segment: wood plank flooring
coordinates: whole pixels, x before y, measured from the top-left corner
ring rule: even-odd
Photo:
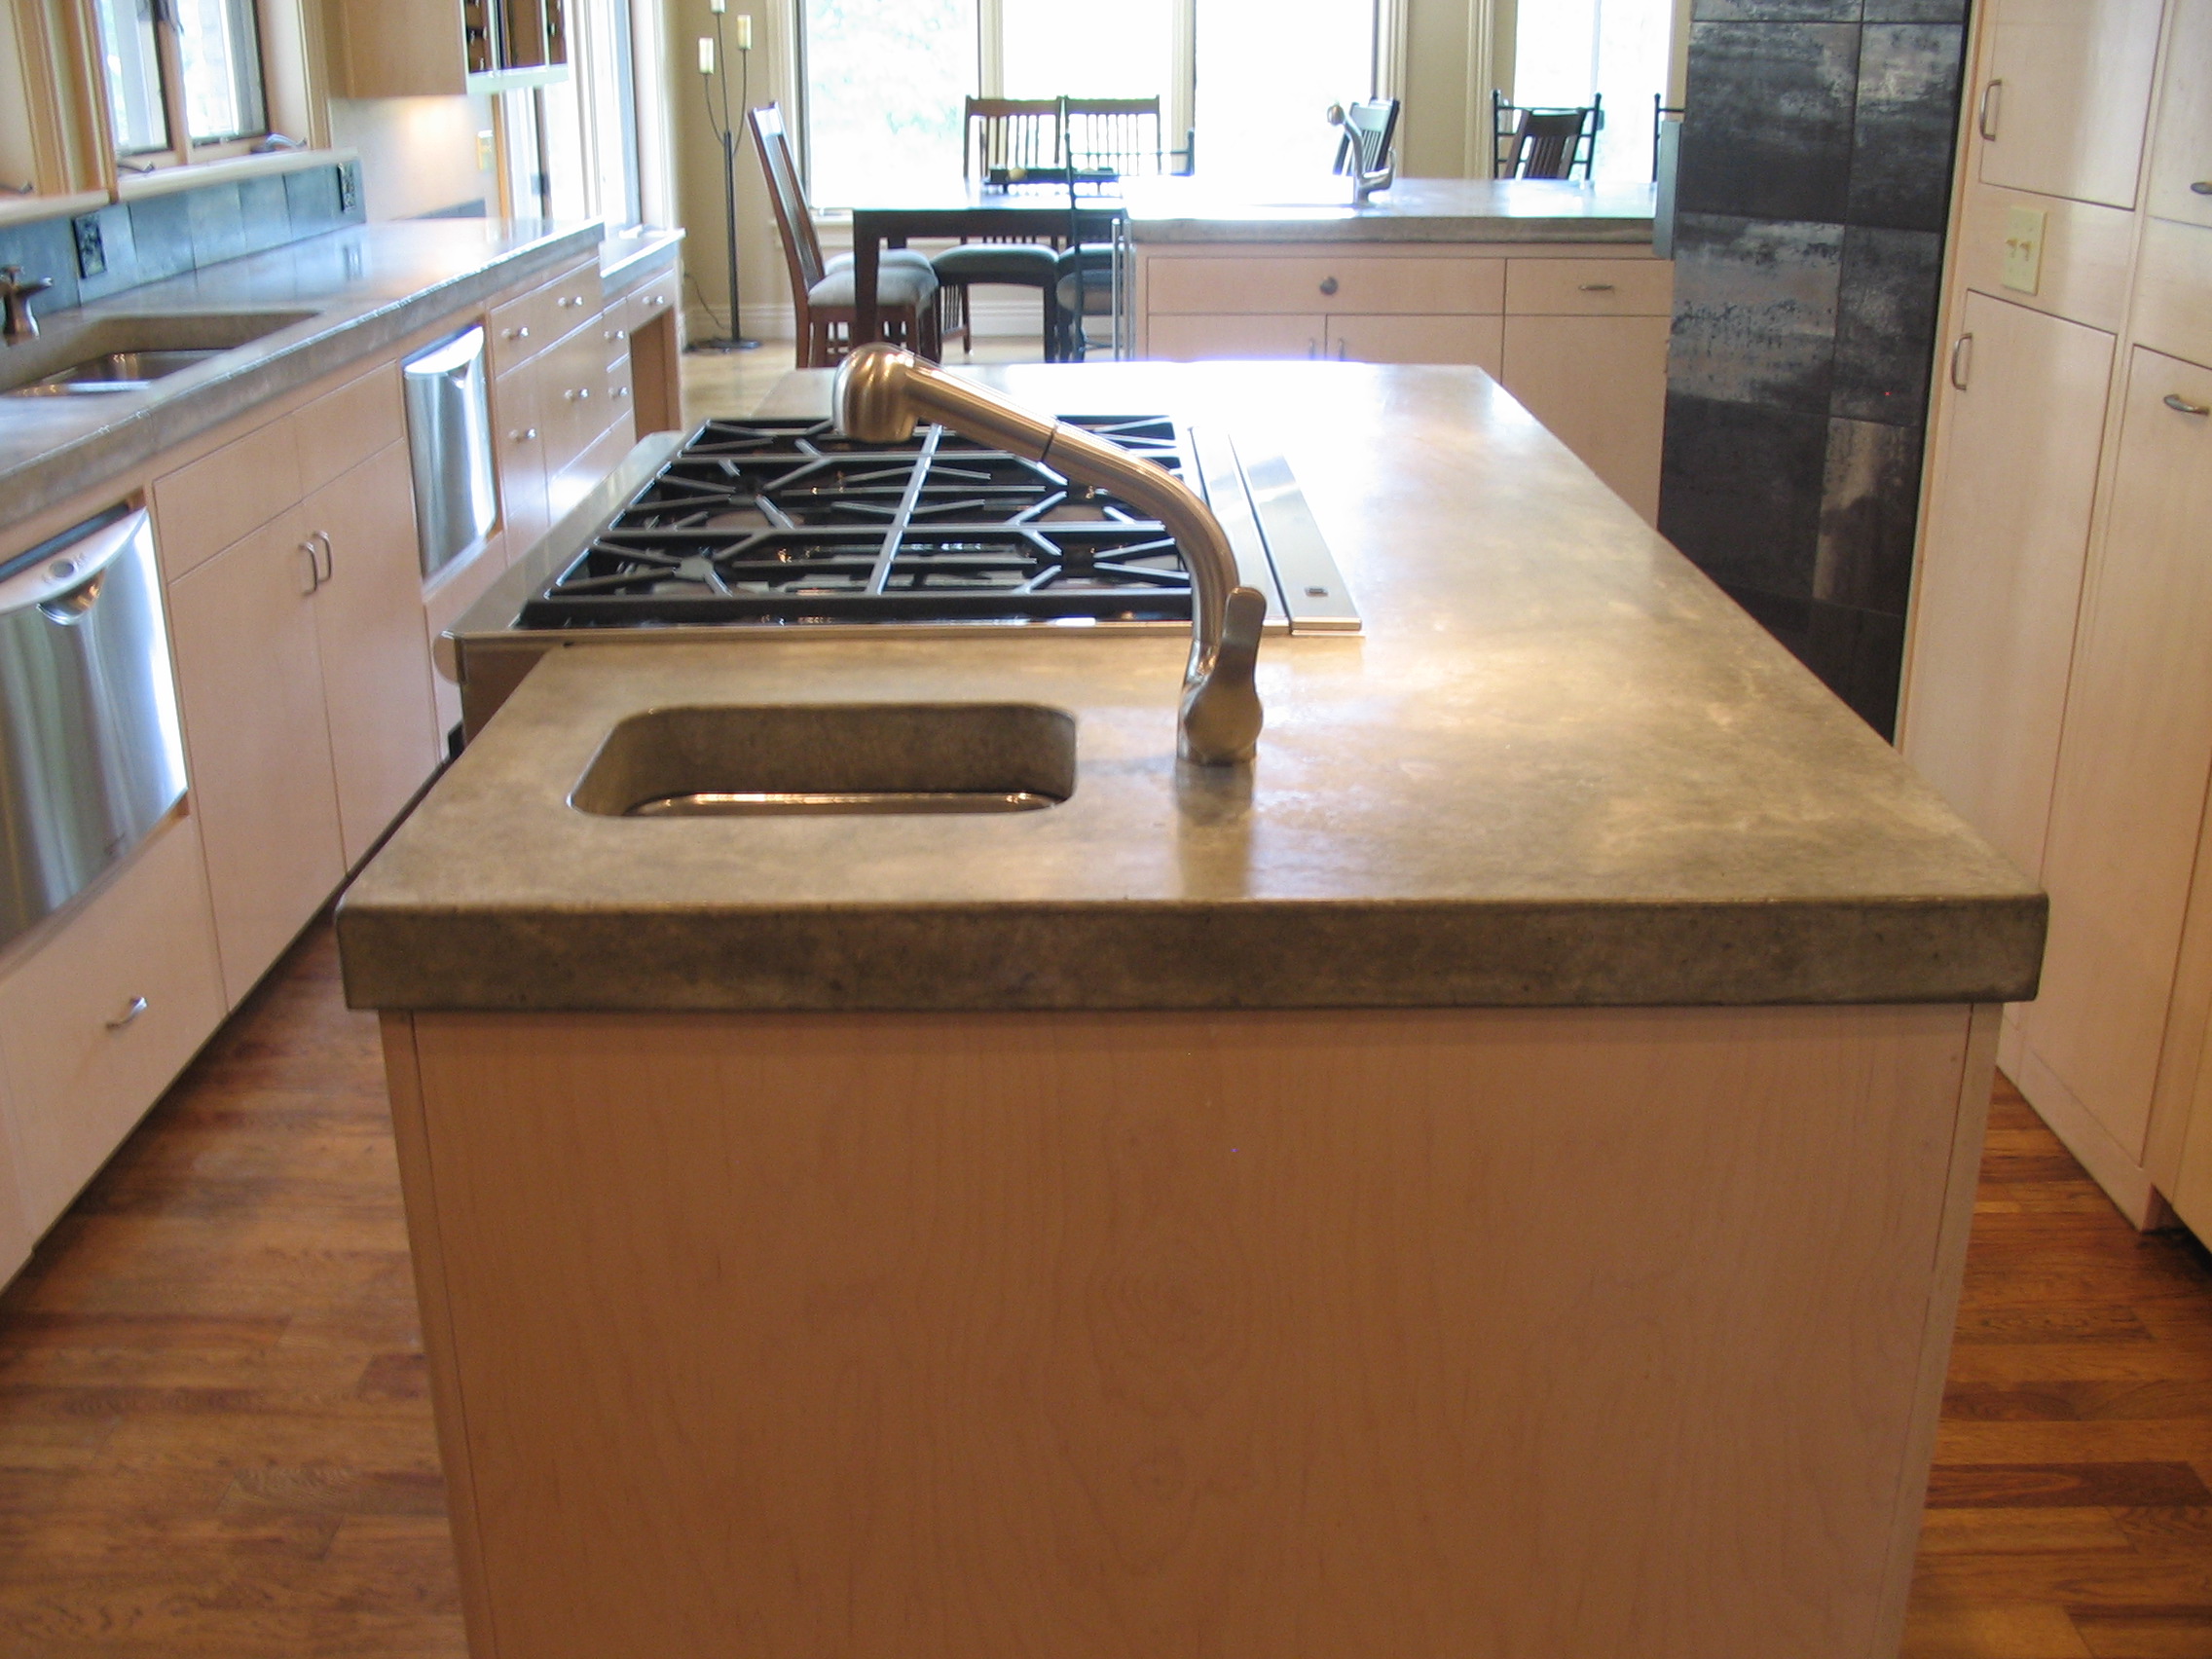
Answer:
[[[457,1659],[464,1653],[373,1018],[342,1008],[331,932],[318,924],[151,1116],[0,1299],[0,1655],[41,1659]],[[2212,1263],[2184,1236],[2137,1237],[2008,1087],[1999,1088],[1905,1652],[1914,1659],[2208,1659],[2212,1654]]]

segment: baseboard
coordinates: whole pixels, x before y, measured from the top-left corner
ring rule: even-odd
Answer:
[[[2021,1044],[2017,1069],[2009,1073],[2023,1096],[2132,1225],[2142,1232],[2172,1225],[2172,1214],[2140,1161],[2122,1147],[2033,1050]]]

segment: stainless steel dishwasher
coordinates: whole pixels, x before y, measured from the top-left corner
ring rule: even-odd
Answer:
[[[479,545],[492,530],[498,516],[487,389],[484,329],[477,325],[408,359],[402,366],[423,575],[430,577]]]
[[[0,943],[61,906],[140,841],[182,796],[186,780],[177,703],[164,623],[151,525],[147,511],[119,506],[0,565]]]

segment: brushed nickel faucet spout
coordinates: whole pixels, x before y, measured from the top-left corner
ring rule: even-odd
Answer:
[[[939,423],[978,443],[999,447],[1050,466],[1073,481],[1108,490],[1158,517],[1177,542],[1193,581],[1193,637],[1181,705],[1178,749],[1181,757],[1202,765],[1231,766],[1252,759],[1264,716],[1253,676],[1266,607],[1260,591],[1240,584],[1235,557],[1224,532],[1205,502],[1175,476],[1093,434],[1025,408],[982,387],[947,375],[902,350],[878,342],[855,349],[838,370],[832,403],[839,431],[868,442],[902,442],[924,421]]]
[[[53,288],[55,280],[49,276],[24,281],[20,265],[0,266],[0,306],[4,306],[5,316],[4,325],[0,325],[0,337],[9,346],[25,343],[38,337],[39,330],[37,321],[28,305],[29,298]]]

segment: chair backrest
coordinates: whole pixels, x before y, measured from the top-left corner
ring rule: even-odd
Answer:
[[[1345,107],[1343,135],[1340,139],[1334,171],[1341,175],[1356,171],[1378,172],[1389,153],[1401,106],[1400,99],[1389,98],[1354,102]]]
[[[1493,177],[1567,179],[1579,172],[1586,181],[1591,175],[1596,133],[1603,122],[1602,97],[1594,93],[1591,106],[1548,109],[1513,106],[1493,90]]]
[[[963,179],[987,178],[993,169],[1035,169],[1060,166],[1062,150],[1062,122],[1058,98],[1027,99],[968,97],[965,102],[963,158]]]
[[[825,261],[780,108],[774,103],[750,110],[748,114],[786,253],[794,298],[803,307],[806,295],[825,276]]]
[[[1159,96],[1136,98],[1088,98],[1065,97],[1059,100],[1064,129],[1064,145],[1069,167],[1080,170],[1103,170],[1125,176],[1158,174],[1168,170]]]

